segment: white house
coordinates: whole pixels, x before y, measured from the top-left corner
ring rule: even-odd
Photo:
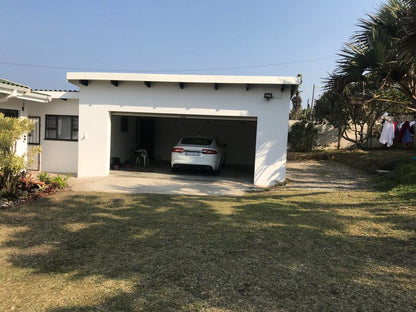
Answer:
[[[32,169],[50,172],[69,173],[77,173],[78,151],[78,144],[76,139],[72,140],[65,140],[62,133],[58,139],[50,137],[51,132],[46,133],[46,118],[49,122],[49,126],[53,116],[61,116],[65,119],[69,116],[74,116],[77,120],[78,116],[78,92],[74,91],[33,91],[30,87],[26,86],[2,79],[0,79],[0,112],[11,117],[28,117],[32,119],[35,126],[34,130],[28,138],[29,150],[32,146],[41,145],[42,153],[35,159],[36,163],[32,165]],[[65,129],[65,124],[63,124],[61,129]]]
[[[121,73],[89,73],[69,72],[67,76],[68,81],[79,87],[79,91],[60,91],[42,90],[32,91],[29,87],[3,80],[0,83],[0,111],[9,115],[30,117],[38,127],[29,138],[29,144],[40,144],[42,149],[38,168],[44,171],[76,173],[79,177],[104,176],[110,174],[110,160],[116,156],[122,163],[130,158],[132,146],[139,145],[147,149],[153,161],[169,161],[171,149],[183,135],[203,135],[216,136],[220,142],[226,144],[226,164],[249,165],[254,167],[253,183],[259,186],[269,186],[285,179],[288,116],[291,96],[301,82],[299,77],[220,76],[186,75],[164,75]]]

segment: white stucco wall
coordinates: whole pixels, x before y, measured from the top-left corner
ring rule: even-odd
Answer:
[[[147,88],[142,82],[121,82],[118,88],[105,81],[90,81],[89,86],[81,86],[79,97],[79,119],[78,176],[104,176],[109,174],[109,168],[111,133],[111,112],[124,112],[173,114],[195,116],[201,115],[239,117],[257,117],[256,154],[254,184],[261,186],[268,186],[285,179],[285,169],[290,88],[281,91],[280,86],[274,85],[254,85],[247,92],[244,85],[221,84],[218,90],[214,89],[213,84],[187,84],[184,89],[180,89],[177,83],[153,83],[152,88]],[[265,92],[272,92],[274,98],[268,101],[263,98]]]
[[[76,173],[78,166],[78,142],[66,141],[45,140],[45,115],[49,114],[56,115],[78,115],[78,100],[73,99],[69,99],[66,101],[59,99],[55,99],[48,103],[32,102],[32,101],[16,99],[10,99],[8,102],[0,103],[0,108],[14,109],[19,111],[19,116],[37,116],[41,118],[41,127],[40,131],[41,137],[41,170],[46,172],[67,173]]]

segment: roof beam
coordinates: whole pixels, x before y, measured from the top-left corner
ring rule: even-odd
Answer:
[[[146,87],[151,88],[152,83],[149,81],[144,81],[145,86],[148,86]]]
[[[79,84],[86,86],[90,85],[89,84],[89,80],[79,80]]]
[[[117,80],[111,80],[110,83],[116,87],[120,86],[119,85],[119,81]]]

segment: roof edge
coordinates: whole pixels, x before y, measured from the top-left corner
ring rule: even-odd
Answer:
[[[131,73],[119,73],[97,72],[67,72],[67,80],[74,84],[78,84],[79,80],[118,81],[136,81],[143,82],[147,81],[152,82],[170,82],[177,83],[181,82],[186,83],[213,83],[236,84],[264,84],[287,85],[297,85],[301,84],[301,77],[283,76],[282,77],[276,76],[239,76],[217,75],[191,75],[157,74]]]
[[[37,90],[37,92],[40,92],[49,96],[53,99],[79,99],[79,91],[67,90]]]

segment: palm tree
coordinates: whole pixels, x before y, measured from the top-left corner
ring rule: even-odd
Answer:
[[[410,60],[414,62],[416,61],[416,2],[413,0],[404,1],[407,5],[409,9],[407,15],[403,17],[403,28],[404,34],[399,46],[400,50],[400,56],[406,60]]]
[[[396,88],[405,94],[408,101],[404,104],[410,109],[416,111],[416,84],[415,35],[415,4],[410,0],[391,0],[379,9],[374,16],[368,15],[366,19],[360,20],[359,31],[355,33],[350,42],[343,46],[339,55],[341,58],[338,62],[338,67],[328,80],[328,87],[342,89],[349,84],[357,82],[364,82],[370,77],[380,82],[380,89],[387,88]],[[378,101],[382,100],[379,96],[375,95]]]

